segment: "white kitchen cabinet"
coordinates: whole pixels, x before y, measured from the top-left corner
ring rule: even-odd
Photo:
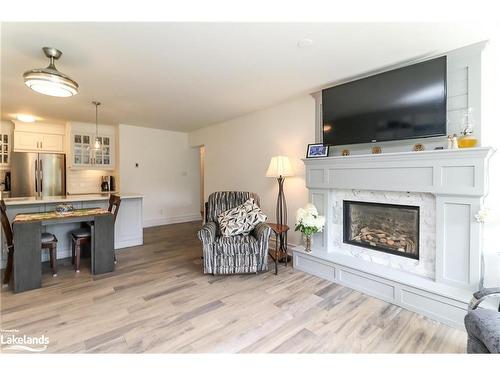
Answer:
[[[64,137],[63,135],[53,134],[41,134],[40,147],[42,151],[52,152],[64,152]]]
[[[15,131],[14,146],[15,151],[23,151],[38,150],[40,142],[40,135],[36,133],[17,131]]]
[[[19,131],[16,131],[14,135],[14,151],[22,151],[45,152],[64,153],[64,136],[59,134],[43,134]]]
[[[4,133],[2,128],[2,132],[0,134],[0,167],[4,168],[9,166],[10,164],[11,141],[11,134],[7,132]]]
[[[96,136],[92,134],[88,134],[73,132],[71,136],[71,163],[72,167],[77,168],[102,169],[114,169],[114,137],[110,135],[102,135]],[[101,147],[98,151],[93,149],[96,139],[100,141]]]
[[[114,142],[110,136],[106,136],[98,136],[94,138],[99,141],[101,145],[101,149],[94,152],[94,164],[106,168],[111,166],[111,144]]]
[[[92,136],[89,134],[78,134],[74,133],[71,137],[71,162],[72,166],[77,167],[88,167],[92,166],[91,153],[91,142]]]
[[[17,152],[31,152],[64,153],[64,125],[59,125],[40,124],[32,125],[24,124],[15,122],[13,150]]]

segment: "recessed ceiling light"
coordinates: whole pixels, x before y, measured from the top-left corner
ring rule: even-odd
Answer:
[[[24,122],[30,122],[28,123],[34,122],[36,121],[35,117],[31,115],[23,114],[17,114],[16,116],[17,120]]]
[[[308,38],[303,38],[297,42],[297,46],[300,48],[305,48],[309,47],[313,44],[313,40]]]

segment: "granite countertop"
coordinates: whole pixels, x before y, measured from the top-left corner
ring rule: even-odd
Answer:
[[[14,219],[13,223],[39,221],[56,220],[72,218],[80,217],[99,216],[112,214],[108,210],[101,208],[89,208],[85,209],[78,209],[63,213],[59,213],[54,211],[37,213],[25,213],[17,214]]]
[[[55,196],[33,197],[4,198],[6,206],[23,205],[43,204],[50,203],[56,203],[79,202],[97,201],[108,200],[110,195],[109,193],[102,193],[100,194],[83,194],[77,195]],[[119,196],[123,199],[143,198],[143,195],[139,194],[131,193],[120,193]]]

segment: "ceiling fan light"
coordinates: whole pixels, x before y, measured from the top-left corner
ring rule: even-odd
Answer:
[[[57,70],[54,65],[54,59],[59,58],[62,53],[56,49],[44,48],[44,52],[50,60],[49,66],[45,68],[33,69],[26,72],[23,75],[25,85],[36,92],[46,95],[60,97],[68,97],[78,94],[78,84],[73,79]]]
[[[29,80],[24,82],[27,86],[34,91],[46,95],[58,97],[67,97],[75,95],[79,92],[71,87],[70,87],[56,83],[40,80]]]

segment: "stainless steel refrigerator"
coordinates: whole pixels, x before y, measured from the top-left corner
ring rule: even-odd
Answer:
[[[33,197],[66,195],[65,156],[66,155],[60,154],[28,153],[20,152],[12,152],[11,157],[11,197]]]

